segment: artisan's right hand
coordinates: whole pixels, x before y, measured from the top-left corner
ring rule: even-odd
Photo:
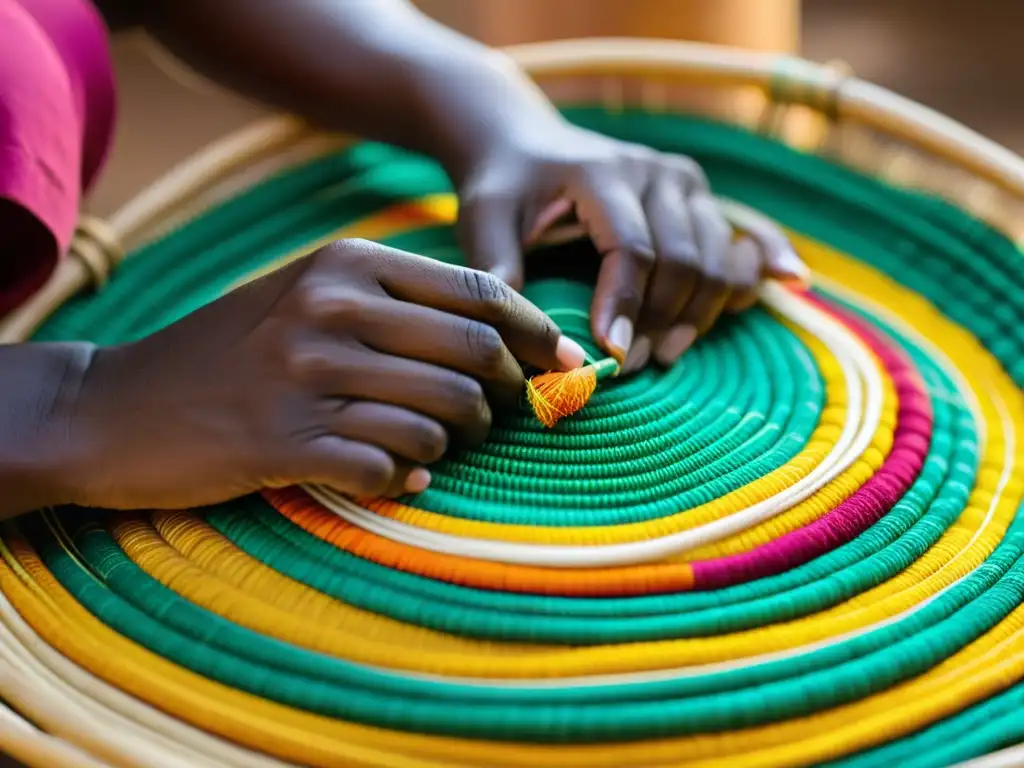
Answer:
[[[121,508],[178,508],[218,502],[263,488],[312,481],[352,494],[391,495],[423,489],[430,477],[423,467],[440,458],[451,440],[472,442],[484,439],[491,422],[490,403],[516,400],[525,384],[518,360],[547,369],[568,369],[583,364],[584,350],[563,335],[548,317],[495,277],[361,241],[340,241],[229,294],[144,340],[96,352],[76,398],[68,441],[76,458],[70,470],[75,504]]]

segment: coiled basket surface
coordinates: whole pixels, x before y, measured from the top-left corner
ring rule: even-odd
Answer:
[[[522,766],[940,766],[976,758],[1024,741],[1024,560],[1024,447],[1024,270],[1018,248],[1003,235],[944,201],[897,188],[747,131],[690,115],[581,107],[566,111],[580,125],[699,160],[717,194],[760,211],[784,226],[816,277],[809,293],[768,285],[757,309],[721,323],[671,370],[657,367],[601,384],[589,406],[549,431],[527,411],[501,414],[487,445],[443,460],[428,491],[396,502],[342,498],[323,487],[274,491],[206,509],[117,513],[71,509],[32,515],[5,529],[0,572],[5,639],[61,700],[61,713],[22,701],[26,716],[66,746],[65,759],[115,765]],[[35,337],[116,343],[149,334],[249,278],[333,238],[364,237],[447,261],[460,261],[452,227],[457,205],[441,169],[425,159],[376,144],[352,143],[287,168],[199,214],[132,255],[103,291],[68,302]],[[530,281],[526,294],[596,355],[586,320],[591,286],[560,278]]]

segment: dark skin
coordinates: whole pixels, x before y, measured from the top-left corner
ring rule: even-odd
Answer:
[[[318,481],[348,493],[393,495],[426,486],[428,466],[453,442],[476,442],[486,436],[493,407],[517,396],[524,383],[519,361],[547,369],[581,365],[582,351],[514,290],[522,285],[522,252],[555,219],[571,213],[586,227],[602,259],[592,312],[594,337],[632,371],[652,357],[669,365],[724,311],[744,309],[763,277],[802,278],[805,270],[778,230],[761,223],[736,242],[695,162],[600,136],[567,124],[537,89],[503,56],[431,21],[401,0],[152,0],[146,3],[100,3],[117,26],[140,24],[189,65],[223,85],[322,125],[424,152],[442,163],[460,194],[459,232],[472,269],[455,268],[362,242],[340,242],[209,305],[148,339],[103,351],[86,344],[20,345],[0,349],[0,488],[0,517],[62,502],[122,508],[181,507],[224,500],[263,487]]]
[[[525,382],[517,359],[556,369],[578,362],[579,352],[544,314],[496,278],[363,241],[341,241],[246,286],[137,344],[96,351],[77,404],[80,413],[69,442],[81,448],[82,478],[69,474],[85,503],[137,509],[179,476],[192,479],[174,495],[175,506],[195,506],[257,490],[310,481],[371,495],[402,493],[411,471],[440,459],[450,440],[472,444],[485,438],[491,419],[491,406],[514,403]],[[93,455],[100,454],[118,465],[118,476],[96,482]],[[148,427],[110,436],[103,425],[124,418]],[[189,367],[180,367],[178,350],[187,350]],[[174,413],[174,419],[153,419],[156,412]]]

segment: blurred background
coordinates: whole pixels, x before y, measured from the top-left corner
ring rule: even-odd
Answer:
[[[494,45],[583,36],[643,36],[694,40],[798,54],[813,61],[844,61],[856,74],[937,109],[1017,151],[1024,152],[1024,108],[1016,97],[1024,91],[1024,70],[1017,59],[1024,27],[1024,3],[1019,0],[988,0],[972,3],[959,0],[611,0],[418,0],[420,8],[447,24]],[[89,208],[100,216],[112,211],[173,164],[209,142],[259,117],[261,109],[213,89],[159,56],[145,39],[131,33],[115,41],[121,99],[121,118],[113,154],[104,177],[89,202]]]

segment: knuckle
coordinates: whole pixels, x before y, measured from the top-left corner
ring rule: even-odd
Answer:
[[[702,196],[703,204],[704,222],[710,237],[716,248],[724,251],[732,245],[733,231],[731,226],[710,196]]]
[[[426,463],[432,463],[442,458],[448,447],[448,436],[446,431],[436,422],[429,420],[422,420],[413,429],[413,433],[410,438],[415,448],[417,458]]]
[[[284,369],[291,380],[302,384],[312,384],[331,374],[335,369],[334,361],[322,350],[301,346],[287,351],[284,356]]]
[[[456,393],[460,401],[464,403],[470,411],[477,412],[486,409],[486,396],[483,387],[477,380],[463,376],[458,376],[456,383]]]
[[[510,312],[513,302],[512,289],[496,276],[477,270],[462,270],[462,287],[465,294],[469,299],[479,304],[481,310],[484,317],[492,321],[500,321],[506,318]]]
[[[362,298],[355,292],[342,286],[332,285],[310,285],[299,288],[298,301],[303,317],[311,321],[353,321],[357,319],[362,309],[363,303]]]
[[[319,318],[346,321],[353,323],[359,319],[365,308],[363,297],[354,292],[348,291],[332,291],[329,295],[324,297],[323,303],[319,307],[320,313]]]
[[[310,256],[312,266],[307,273],[323,280],[328,274],[332,282],[337,283],[340,278],[353,283],[367,282],[372,283],[381,271],[386,271],[393,263],[393,251],[372,241],[361,238],[346,238],[333,241],[313,252]]]
[[[633,162],[648,165],[659,160],[662,154],[651,147],[643,144],[633,143],[622,144],[620,150],[627,159]]]
[[[347,239],[333,241],[321,247],[312,253],[310,257],[314,268],[333,268],[340,264],[348,264],[358,257],[358,252],[352,247],[355,241]]]
[[[705,257],[700,269],[701,278],[706,288],[712,291],[725,289],[729,282],[729,269],[725,259],[721,257]]]
[[[486,395],[482,386],[477,380],[465,376],[457,375],[453,377],[451,390],[457,416],[463,423],[470,423],[477,422],[482,414],[486,414],[488,410]]]
[[[466,328],[466,342],[469,352],[482,368],[489,373],[500,369],[505,359],[505,346],[501,336],[495,328],[482,323],[469,323]]]
[[[693,158],[683,155],[669,155],[667,161],[672,168],[687,182],[688,189],[705,189],[709,187],[708,179],[702,167]]]
[[[561,175],[567,178],[571,186],[575,186],[582,189],[601,189],[611,174],[615,172],[616,161],[614,156],[607,155],[590,159],[586,162],[572,165],[567,168],[560,169]]]
[[[387,491],[394,477],[395,471],[394,463],[386,457],[366,457],[355,469],[353,481],[354,492],[366,495],[382,495]]]
[[[289,308],[299,320],[307,320],[318,312],[324,289],[324,285],[316,280],[305,279],[296,283],[287,294],[287,301]]]
[[[362,258],[371,258],[375,252],[380,250],[380,246],[372,241],[362,238],[343,238],[332,242],[321,249],[326,258],[348,262]]]

